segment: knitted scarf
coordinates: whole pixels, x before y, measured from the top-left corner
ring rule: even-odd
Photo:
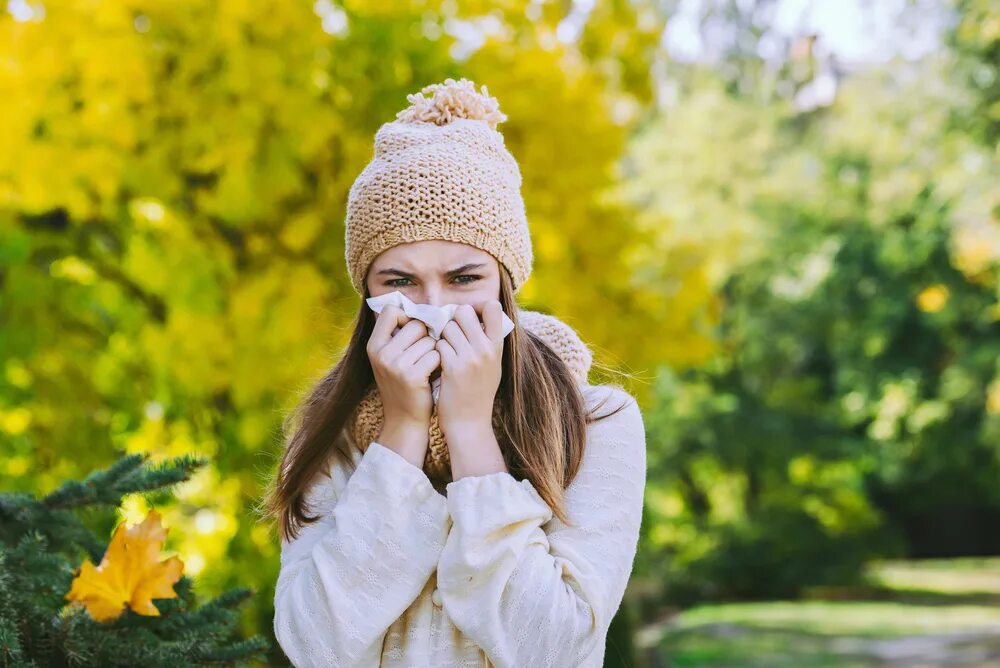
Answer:
[[[574,378],[581,384],[586,383],[592,360],[592,353],[572,328],[554,316],[538,312],[518,309],[518,320],[523,327],[550,346],[568,366]],[[381,400],[377,386],[373,383],[352,414],[347,428],[353,436],[355,444],[364,452],[372,440],[377,440],[383,425],[383,413]],[[432,411],[429,432],[429,443],[423,466],[425,472],[439,491],[452,479],[449,456],[445,438],[441,430],[435,405]],[[493,417],[494,430],[500,417],[495,409]]]

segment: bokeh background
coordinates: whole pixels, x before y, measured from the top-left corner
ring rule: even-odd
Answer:
[[[544,1],[8,0],[0,13],[0,490],[44,493],[130,452],[204,454],[212,459],[162,508],[169,543],[206,596],[240,585],[258,590],[243,619],[244,632],[269,634],[279,549],[275,532],[254,511],[280,450],[279,420],[345,345],[360,298],[350,287],[343,260],[343,215],[349,185],[371,156],[373,133],[407,104],[405,95],[450,76],[485,84],[510,119],[499,127],[520,164],[536,259],[532,277],[519,294],[522,307],[554,313],[580,331],[599,361],[627,375],[600,372],[593,380],[622,382],[640,399],[647,425],[649,471],[643,535],[632,581],[608,642],[608,666],[756,666],[997,665],[1000,655],[1000,484],[1000,5],[996,0],[669,0]],[[138,522],[150,507],[136,495],[121,507],[119,518]]]

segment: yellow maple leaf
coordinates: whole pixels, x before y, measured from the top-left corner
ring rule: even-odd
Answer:
[[[137,613],[150,616],[159,616],[160,612],[152,603],[153,598],[177,598],[173,586],[179,579],[183,570],[183,562],[176,556],[159,562],[159,553],[167,533],[156,510],[152,510],[140,524],[127,528],[124,521],[116,529],[106,552],[99,566],[95,567],[89,559],[82,564],[79,574],[75,577],[66,598],[78,605],[82,604],[96,621],[108,621],[119,617],[127,606]]]

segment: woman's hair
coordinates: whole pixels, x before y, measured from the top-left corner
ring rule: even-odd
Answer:
[[[563,503],[563,491],[575,477],[583,457],[586,441],[586,425],[614,414],[597,417],[586,409],[585,399],[568,367],[553,349],[519,324],[512,280],[504,267],[500,265],[500,303],[516,326],[505,339],[502,361],[502,375],[495,401],[500,417],[497,439],[510,474],[519,480],[528,479],[560,520],[570,525]],[[305,498],[311,482],[328,463],[329,456],[339,456],[351,467],[353,440],[340,437],[354,410],[375,380],[366,349],[376,318],[363,297],[351,339],[339,361],[319,379],[281,423],[285,447],[276,473],[269,483],[261,509],[265,518],[278,522],[281,536],[290,541],[302,526],[320,519],[306,515]]]

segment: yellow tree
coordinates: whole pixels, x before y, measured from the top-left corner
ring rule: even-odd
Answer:
[[[113,458],[112,448],[166,457],[191,452],[211,456],[214,462],[178,489],[179,504],[163,510],[188,571],[212,592],[238,581],[262,590],[253,626],[268,628],[267,591],[276,573],[277,540],[250,510],[276,460],[279,418],[345,342],[357,302],[343,265],[343,212],[349,185],[371,156],[373,132],[406,104],[405,95],[450,75],[487,84],[511,119],[502,128],[525,176],[525,197],[537,252],[534,276],[522,292],[524,306],[553,311],[578,328],[603,359],[646,370],[661,359],[684,360],[681,348],[703,339],[698,312],[712,301],[695,267],[673,264],[643,273],[634,266],[645,236],[630,207],[601,196],[615,182],[625,141],[650,99],[649,67],[662,22],[651,3],[602,4],[585,17],[554,3],[348,2],[297,3],[194,0],[176,2],[56,0],[12,3],[0,18],[0,328],[0,478],[5,486],[43,491]],[[148,509],[135,498],[122,509],[134,521]],[[662,288],[679,280],[691,286],[675,298]]]

